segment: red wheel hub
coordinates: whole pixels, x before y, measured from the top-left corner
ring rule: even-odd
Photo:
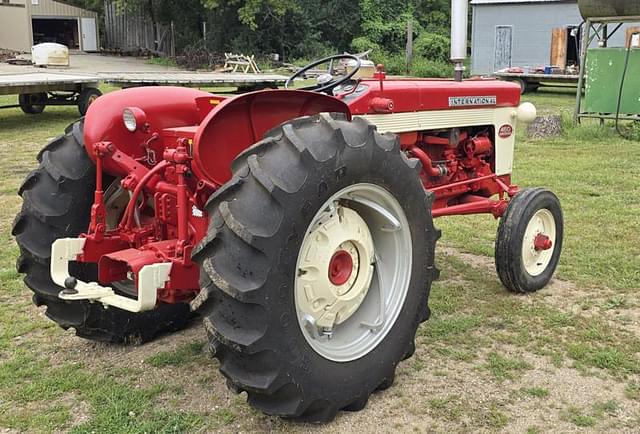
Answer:
[[[340,286],[346,283],[352,275],[353,269],[353,259],[347,251],[343,250],[338,250],[332,257],[329,264],[329,279],[333,285]]]
[[[534,247],[536,251],[540,251],[552,249],[553,243],[549,237],[541,233],[540,233],[535,237],[534,242]]]

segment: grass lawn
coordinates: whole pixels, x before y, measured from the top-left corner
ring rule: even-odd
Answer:
[[[22,204],[16,192],[22,180],[34,166],[38,150],[79,116],[74,107],[53,107],[38,116],[26,116],[17,109],[0,111],[0,344],[0,432],[153,433],[268,431],[342,432],[359,431],[514,432],[637,431],[640,421],[640,150],[640,142],[621,139],[607,127],[589,124],[573,129],[567,121],[562,137],[530,141],[520,130],[513,179],[520,187],[545,186],[559,195],[565,213],[565,244],[556,282],[530,297],[510,295],[503,290],[493,269],[493,243],[498,222],[487,216],[456,217],[436,221],[443,232],[437,259],[442,275],[431,291],[432,318],[419,328],[416,355],[399,365],[395,386],[373,396],[365,410],[357,413],[341,413],[334,423],[320,427],[292,424],[260,414],[245,404],[245,397],[227,391],[224,378],[217,371],[217,362],[206,357],[204,334],[199,325],[143,346],[115,346],[86,342],[52,324],[34,305],[14,266],[19,251],[10,234],[12,221]],[[541,113],[570,117],[575,97],[568,93],[541,92],[526,99],[535,103]],[[0,105],[13,102],[13,97],[0,97]]]

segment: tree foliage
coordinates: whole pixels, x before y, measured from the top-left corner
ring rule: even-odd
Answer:
[[[259,55],[277,53],[286,60],[301,58],[309,59],[332,53],[347,51],[364,51],[370,49],[381,58],[404,54],[406,42],[408,21],[412,22],[415,43],[414,52],[416,56],[435,61],[443,61],[448,59],[449,0],[302,0],[183,0],[179,2],[171,0],[113,0],[120,9],[144,11],[153,21],[163,24],[174,23],[178,52],[188,46],[202,46],[214,52],[234,51]],[[103,0],[68,0],[74,4],[99,11],[103,8]],[[202,24],[206,23],[206,39]]]
[[[259,16],[271,16],[275,18],[282,18],[287,12],[295,10],[298,6],[298,2],[294,0],[232,0],[228,1],[220,0],[202,0],[204,6],[209,9],[217,9],[222,7],[233,6],[237,11],[239,21],[254,31],[258,29],[258,22]]]

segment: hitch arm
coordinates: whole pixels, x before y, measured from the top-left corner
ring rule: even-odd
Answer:
[[[137,299],[129,298],[116,294],[111,287],[104,287],[95,282],[84,282],[73,277],[69,273],[69,262],[74,261],[82,253],[86,239],[80,238],[65,238],[56,240],[52,246],[50,272],[53,282],[65,289],[58,294],[60,299],[68,301],[77,301],[86,300],[92,302],[99,302],[106,306],[113,306],[131,312],[140,312],[154,309],[157,301],[157,291],[165,286],[165,282],[169,281],[172,264],[171,262],[156,263],[144,266],[138,273]]]

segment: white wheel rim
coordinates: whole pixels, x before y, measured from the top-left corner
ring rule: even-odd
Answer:
[[[386,336],[397,320],[407,295],[411,276],[412,256],[412,246],[410,230],[406,216],[398,201],[386,190],[374,184],[357,184],[341,190],[324,203],[308,227],[298,256],[294,289],[297,318],[302,332],[306,340],[316,353],[327,359],[339,362],[346,362],[357,359],[371,352]],[[343,269],[352,268],[338,281],[332,281],[331,267],[336,254],[350,254],[353,260],[343,263]]]
[[[529,222],[525,231],[522,246],[522,262],[526,272],[533,277],[540,275],[546,270],[551,261],[555,249],[556,239],[556,223],[553,214],[547,209],[539,209],[532,217]],[[535,244],[537,237],[546,237],[550,243],[551,248],[541,248]]]

